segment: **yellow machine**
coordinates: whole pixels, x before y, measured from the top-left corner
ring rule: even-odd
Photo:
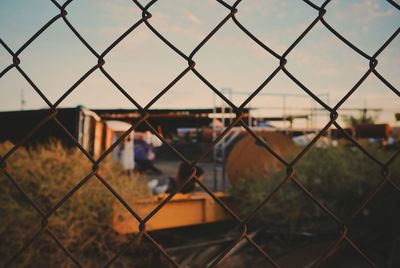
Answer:
[[[146,230],[150,231],[212,223],[222,221],[231,220],[232,218],[211,196],[204,192],[193,192],[195,193],[184,194],[178,193],[160,210],[146,223]],[[264,148],[258,144],[250,134],[246,134],[236,141],[227,158],[226,165],[226,171],[232,186],[241,178],[246,178],[246,174],[254,174],[254,179],[264,179],[268,178],[267,174],[272,170],[278,170],[283,167],[278,160]],[[139,222],[120,204],[114,205],[113,227],[115,231],[122,234],[137,233],[139,230]],[[261,138],[270,143],[269,146],[280,155],[285,157],[296,148],[292,138],[282,134],[269,131],[261,131],[256,134]],[[128,205],[143,219],[157,207],[168,195],[166,194],[161,194],[152,197],[140,200],[136,200]],[[232,201],[229,193],[219,192],[213,193],[227,205],[232,207]]]
[[[206,193],[202,192],[195,192],[188,194],[177,194],[160,210],[146,223],[146,230],[150,231],[181,227],[217,222],[231,219],[231,216],[210,196]],[[139,230],[139,223],[122,205],[114,205],[113,228],[116,232],[122,234],[137,233]],[[158,204],[168,196],[168,194],[161,194],[153,197],[139,200],[129,205],[143,218],[156,208]],[[229,203],[230,197],[228,193],[216,192],[215,195],[226,204]]]

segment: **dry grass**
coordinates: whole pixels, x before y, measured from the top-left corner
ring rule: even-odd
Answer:
[[[97,267],[113,255],[115,251],[126,239],[115,234],[111,228],[112,207],[116,200],[96,177],[91,177],[88,182],[79,190],[48,219],[48,226],[60,240],[64,246],[86,266]],[[91,172],[91,164],[82,153],[75,149],[65,149],[60,143],[54,142],[47,145],[28,149],[22,148],[18,149],[7,162],[7,171],[21,186],[31,199],[35,201],[40,209],[45,212],[55,205],[72,187]],[[0,174],[0,235],[1,239],[0,252],[0,266],[12,256],[31,237],[41,228],[41,217],[15,188],[5,174]],[[74,265],[59,248],[45,231],[40,236],[17,260],[14,265],[18,267],[69,267]],[[146,186],[142,179],[137,176],[128,176],[117,163],[107,159],[101,166],[99,172],[112,187],[124,198],[129,202],[136,198],[142,198],[149,194]],[[0,144],[0,154],[2,155],[12,147],[11,143]],[[120,262],[119,266],[129,265],[125,260],[124,265]]]

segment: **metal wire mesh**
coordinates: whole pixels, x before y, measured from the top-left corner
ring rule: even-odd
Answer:
[[[58,246],[79,268],[83,265],[61,242],[48,226],[48,219],[84,185],[90,180],[98,179],[140,223],[139,232],[129,244],[103,265],[107,267],[114,263],[130,246],[140,244],[143,237],[147,238],[158,251],[173,265],[179,267],[179,265],[153,237],[146,230],[146,223],[171,200],[174,195],[188,183],[193,180],[221,206],[228,212],[241,228],[241,234],[232,242],[209,263],[210,267],[217,265],[240,241],[246,240],[275,267],[280,267],[269,253],[260,247],[249,234],[247,227],[257,214],[280,190],[287,183],[292,183],[297,187],[339,226],[339,230],[336,240],[324,254],[313,265],[320,266],[345,240],[370,266],[377,266],[349,236],[348,231],[348,223],[367,206],[372,198],[381,190],[384,185],[389,185],[400,193],[400,186],[390,178],[390,166],[399,155],[400,151],[396,152],[387,162],[382,162],[369,152],[344,130],[338,122],[338,110],[370,75],[375,75],[390,90],[400,97],[400,92],[375,68],[378,64],[378,57],[400,32],[400,27],[389,37],[373,55],[369,55],[346,39],[327,22],[324,17],[328,11],[329,0],[319,6],[308,0],[303,0],[304,4],[317,11],[318,15],[282,54],[276,52],[250,32],[237,18],[236,14],[240,9],[240,0],[231,5],[221,0],[215,0],[227,10],[225,17],[192,51],[189,55],[184,53],[165,37],[151,23],[151,9],[159,1],[153,0],[144,6],[138,0],[133,0],[132,4],[142,11],[142,17],[137,21],[116,40],[100,53],[96,51],[74,27],[68,19],[67,9],[73,0],[66,1],[63,5],[54,0],[50,1],[58,8],[59,13],[54,16],[16,51],[11,50],[7,44],[0,38],[0,43],[12,57],[12,63],[0,72],[0,79],[10,70],[15,69],[19,72],[46,103],[51,111],[10,150],[0,158],[1,171],[20,192],[42,219],[40,230],[30,237],[18,251],[4,264],[9,267],[39,236],[48,235]],[[287,176],[256,209],[245,218],[241,218],[219,199],[214,194],[201,180],[195,176],[195,165],[205,157],[213,148],[234,126],[242,126],[249,133],[268,151],[287,168]],[[140,217],[118,193],[101,175],[99,171],[99,166],[110,153],[134,130],[141,124],[147,125],[150,130],[184,162],[190,165],[193,169],[191,176],[187,178],[186,182],[164,200],[145,217]],[[299,161],[315,144],[331,126],[335,126],[357,147],[381,169],[381,181],[348,219],[340,219],[300,182],[296,175],[296,165]],[[148,110],[181,79],[190,72],[194,74],[213,92],[230,105],[236,115],[233,121],[207,148],[194,162],[187,159],[158,133],[148,121]],[[48,211],[42,211],[10,174],[7,170],[7,162],[12,154],[26,142],[47,122],[53,119],[73,141],[75,145],[92,162],[92,171],[77,184]],[[257,136],[242,118],[243,111],[246,106],[278,73],[283,73],[299,86],[308,96],[316,101],[330,113],[330,120],[315,137],[292,161],[288,162],[270,147],[267,142]],[[141,114],[140,119],[113,144],[96,160],[82,147],[62,123],[56,118],[59,106],[75,89],[97,69],[126,97]],[[277,67],[248,97],[240,106],[236,106],[196,69],[195,56],[209,40],[230,20],[234,22],[240,30],[262,48],[276,58]],[[341,100],[332,107],[328,105],[286,68],[287,57],[305,37],[317,24],[321,24],[340,40],[358,54],[369,61],[369,66],[365,67],[365,72]],[[171,53],[176,53],[189,65],[180,73],[155,97],[144,106],[140,105],[105,69],[106,64],[105,57],[113,49],[125,38],[143,24],[147,26],[161,41],[171,48]],[[62,20],[86,48],[97,58],[97,62],[85,73],[53,104],[29,76],[21,67],[19,55],[27,48],[54,23]],[[394,1],[388,1],[397,12],[400,8]]]

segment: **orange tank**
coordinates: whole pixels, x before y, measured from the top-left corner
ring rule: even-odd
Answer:
[[[268,174],[273,170],[275,171],[284,168],[278,159],[277,159],[249,134],[246,134],[234,145],[228,155],[226,163],[226,170],[230,183],[232,184],[241,179],[249,179],[260,180],[266,178]],[[257,135],[266,141],[269,146],[279,155],[285,159],[296,150],[296,146],[291,137],[279,133],[267,131],[258,131]]]

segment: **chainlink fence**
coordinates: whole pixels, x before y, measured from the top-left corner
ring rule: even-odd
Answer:
[[[0,158],[1,171],[24,197],[41,218],[41,229],[24,242],[22,247],[5,263],[5,267],[12,265],[25,250],[41,236],[49,236],[74,264],[79,267],[83,266],[80,262],[52,231],[48,224],[49,218],[83,186],[90,180],[97,179],[109,190],[140,224],[139,232],[128,244],[105,263],[105,267],[110,266],[132,246],[139,245],[144,237],[174,266],[179,267],[177,263],[146,229],[147,222],[169,202],[174,195],[188,183],[193,180],[221,206],[229,213],[240,228],[241,234],[214,258],[210,260],[209,267],[216,266],[241,240],[246,240],[253,248],[264,256],[267,263],[279,267],[273,257],[250,236],[247,227],[257,214],[280,190],[287,183],[293,184],[335,222],[339,230],[335,241],[324,254],[320,256],[313,266],[321,266],[329,259],[342,243],[346,243],[358,253],[365,261],[365,265],[377,266],[349,236],[348,229],[349,222],[364,209],[385,184],[400,192],[400,187],[390,176],[391,165],[400,154],[400,150],[384,163],[370,153],[342,128],[337,121],[339,109],[369,76],[376,76],[390,90],[400,97],[400,93],[376,68],[379,56],[400,32],[400,27],[381,46],[373,55],[369,55],[353,44],[332,27],[324,17],[329,10],[329,0],[319,6],[308,0],[303,0],[304,4],[315,10],[318,14],[312,22],[281,55],[260,40],[241,24],[235,15],[240,9],[240,0],[231,5],[221,0],[215,0],[226,9],[226,16],[187,56],[152,25],[151,9],[158,1],[154,0],[143,6],[138,0],[133,0],[132,4],[142,11],[142,17],[136,22],[102,52],[96,51],[74,27],[68,19],[68,7],[73,0],[66,1],[63,5],[54,0],[50,1],[59,9],[59,13],[52,18],[16,51],[11,50],[4,40],[0,39],[0,43],[12,57],[12,63],[0,72],[0,78],[14,68],[19,72],[47,104],[50,108],[48,114],[10,150]],[[247,130],[261,145],[286,167],[288,174],[263,202],[247,217],[241,218],[225,204],[200,180],[196,177],[195,167],[234,126],[240,126]],[[145,125],[184,162],[190,165],[193,169],[192,175],[175,192],[171,194],[145,217],[140,217],[107,181],[99,172],[99,167],[107,156],[133,131],[141,124]],[[338,129],[359,149],[381,169],[381,181],[348,219],[340,219],[309,190],[299,180],[296,175],[296,164],[333,125]],[[232,123],[223,130],[218,136],[196,160],[190,162],[172,145],[166,141],[148,121],[149,109],[189,72],[194,74],[213,92],[230,105],[236,116]],[[53,119],[73,141],[74,145],[92,162],[92,171],[77,184],[48,211],[42,211],[7,170],[7,163],[16,150],[29,140],[43,125]],[[259,137],[242,118],[245,107],[280,71],[297,84],[300,89],[326,109],[330,114],[330,120],[311,141],[292,161],[288,162],[270,147],[268,142]],[[93,158],[78,142],[62,123],[56,118],[59,106],[75,89],[97,69],[126,97],[141,114],[140,119],[97,159]],[[208,41],[220,31],[229,20],[233,21],[240,30],[262,48],[276,58],[276,69],[248,97],[240,106],[236,106],[196,69],[196,55]],[[287,57],[303,39],[317,24],[321,24],[357,54],[369,61],[369,66],[365,66],[365,72],[341,100],[332,107],[322,100],[286,68]],[[107,63],[105,59],[108,53],[143,23],[162,41],[171,48],[171,53],[175,53],[188,63],[187,67],[180,73],[145,106],[140,105],[106,70]],[[54,23],[62,20],[86,48],[97,58],[97,62],[85,73],[56,101],[52,103],[30,77],[21,67],[19,55],[27,48]],[[396,2],[387,0],[397,13],[400,8]]]

